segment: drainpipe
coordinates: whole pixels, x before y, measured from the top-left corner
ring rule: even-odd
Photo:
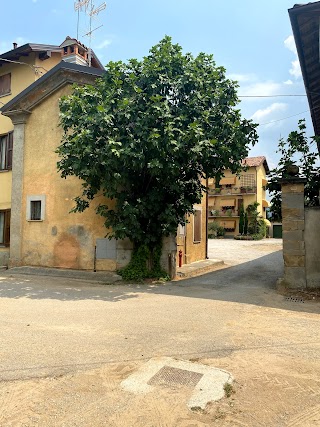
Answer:
[[[258,173],[257,168],[256,166],[256,202],[258,202],[258,193],[257,195],[258,191],[258,179],[257,181],[258,177]]]
[[[208,191],[206,193],[206,249],[205,258],[208,259]],[[208,190],[208,179],[208,178],[206,178],[206,186]]]

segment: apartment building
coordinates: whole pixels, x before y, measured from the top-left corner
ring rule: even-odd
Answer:
[[[259,156],[257,157],[249,157],[243,160],[243,164],[247,169],[241,172],[239,176],[232,174],[230,170],[224,170],[224,177],[217,183],[211,178],[208,183],[209,189],[208,199],[209,197],[208,208],[208,222],[217,221],[225,230],[227,236],[239,234],[239,223],[241,206],[245,209],[250,204],[256,202],[260,203],[258,209],[262,217],[266,219],[266,208],[270,205],[266,199],[267,174],[269,173],[269,169],[265,156]]]

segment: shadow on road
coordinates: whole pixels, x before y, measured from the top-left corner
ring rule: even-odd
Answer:
[[[211,299],[281,309],[314,313],[320,312],[320,304],[316,302],[302,301],[293,301],[280,295],[276,291],[276,280],[283,275],[283,264],[282,251],[278,251],[238,265],[224,268],[194,278],[161,284],[157,283],[147,284],[122,284],[106,285],[59,277],[15,275],[5,274],[0,277],[0,298],[8,298],[53,299],[63,301],[98,300],[109,302],[119,302],[130,299],[137,299],[142,294],[158,294],[197,299]]]

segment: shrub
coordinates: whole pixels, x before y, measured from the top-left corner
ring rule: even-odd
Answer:
[[[208,223],[208,237],[211,238],[223,237],[225,234],[225,229],[221,226],[215,221]]]

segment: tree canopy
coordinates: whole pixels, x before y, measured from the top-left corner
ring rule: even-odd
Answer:
[[[319,162],[319,155],[317,151],[313,151],[311,147],[318,139],[318,137],[307,138],[305,120],[299,120],[298,125],[298,130],[290,132],[286,141],[282,137],[279,141],[277,153],[281,155],[278,165],[275,169],[271,170],[268,186],[269,193],[272,194],[270,212],[270,219],[273,221],[282,221],[281,207],[282,197],[281,188],[278,182],[280,178],[290,178],[290,167],[294,165],[299,166],[299,176],[305,177],[307,181],[305,185],[305,206],[319,206],[320,173]]]
[[[183,54],[181,46],[172,42],[170,37],[166,36],[142,60],[132,59],[127,62],[109,62],[106,67],[106,73],[92,85],[74,87],[71,95],[62,98],[60,102],[60,121],[63,131],[63,140],[57,151],[61,158],[57,165],[62,176],[75,175],[83,181],[83,193],[75,198],[76,204],[74,211],[83,211],[97,195],[102,193],[107,200],[99,205],[97,212],[105,218],[105,225],[110,231],[110,236],[120,239],[127,237],[137,246],[144,244],[151,248],[159,244],[163,237],[176,232],[178,224],[185,224],[186,214],[192,213],[194,204],[200,203],[204,186],[201,178],[221,176],[225,167],[235,172],[240,170],[240,160],[248,155],[249,146],[257,141],[256,126],[249,120],[243,119],[238,107],[237,83],[227,78],[223,67],[216,66],[212,55],[201,53],[195,57],[189,53]],[[108,199],[115,200],[115,207],[108,206]]]

